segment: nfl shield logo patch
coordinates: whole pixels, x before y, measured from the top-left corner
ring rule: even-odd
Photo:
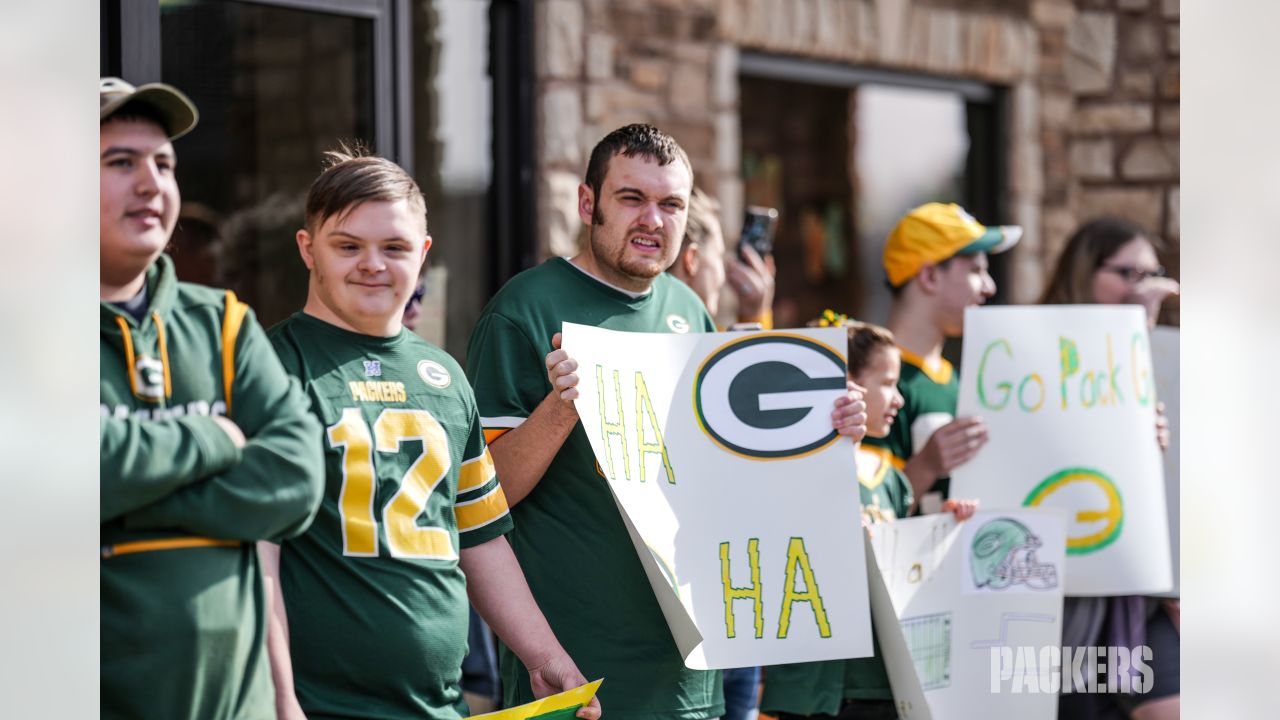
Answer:
[[[365,360],[363,363],[366,377],[380,377],[382,374],[380,361],[376,360]]]

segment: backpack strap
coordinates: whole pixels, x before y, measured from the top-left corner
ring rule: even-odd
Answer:
[[[248,305],[238,300],[234,292],[227,290],[222,328],[221,343],[224,395],[227,416],[232,417],[232,393],[235,371],[235,351],[237,339],[244,319],[249,309]]]

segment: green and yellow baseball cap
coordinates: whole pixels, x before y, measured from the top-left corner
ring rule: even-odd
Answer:
[[[898,288],[915,276],[925,264],[941,262],[956,255],[983,252],[994,254],[1010,250],[1021,238],[1024,230],[1017,226],[984,226],[957,204],[927,203],[911,210],[901,219],[888,236],[883,254],[883,262],[890,284]]]
[[[118,78],[103,76],[100,80],[100,120],[105,120],[127,105],[144,105],[154,112],[163,122],[169,140],[175,140],[189,132],[197,124],[199,116],[194,103],[184,94],[172,86],[162,83],[151,83],[136,87]]]

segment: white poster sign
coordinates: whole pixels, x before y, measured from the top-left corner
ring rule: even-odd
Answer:
[[[1054,507],[1068,511],[1067,548],[1068,575],[1067,595],[1121,595],[1166,592],[1172,584],[1164,478],[1155,432],[1156,395],[1145,315],[1139,306],[1096,306],[980,307],[967,310],[958,415],[980,415],[989,427],[990,440],[978,455],[953,473],[951,496],[979,498],[986,507]]]
[[[852,444],[832,431],[831,412],[835,399],[845,392],[844,329],[751,333],[681,334],[624,333],[565,323],[563,347],[579,364],[578,413],[687,666],[714,669],[871,656],[872,650],[866,568]]]
[[[1059,676],[1052,655],[1060,646],[1065,556],[1065,518],[1060,511],[1021,508],[1007,511],[983,511],[959,525],[948,512],[872,526],[868,548],[879,571],[870,577],[873,617],[900,718],[907,720],[955,720],[1000,717],[1051,720],[1056,714]]]
[[[1165,405],[1165,413],[1169,423],[1170,439],[1169,447],[1163,455],[1172,567],[1173,587],[1167,596],[1180,597],[1180,377],[1179,328],[1158,325],[1151,333],[1152,358],[1158,399]]]

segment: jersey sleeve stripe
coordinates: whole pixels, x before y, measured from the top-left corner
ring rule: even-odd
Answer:
[[[464,462],[460,468],[459,475],[458,494],[481,487],[494,478],[496,474],[492,458],[487,447],[480,456]]]
[[[501,428],[499,429],[485,429],[484,431],[485,442],[489,444],[511,430],[508,428]]]
[[[506,416],[482,417],[479,418],[481,427],[488,429],[513,429],[518,427],[528,418],[522,417]]]
[[[499,484],[490,492],[475,500],[459,503],[454,506],[457,522],[458,532],[463,533],[484,526],[508,514],[509,510],[505,496]]]

